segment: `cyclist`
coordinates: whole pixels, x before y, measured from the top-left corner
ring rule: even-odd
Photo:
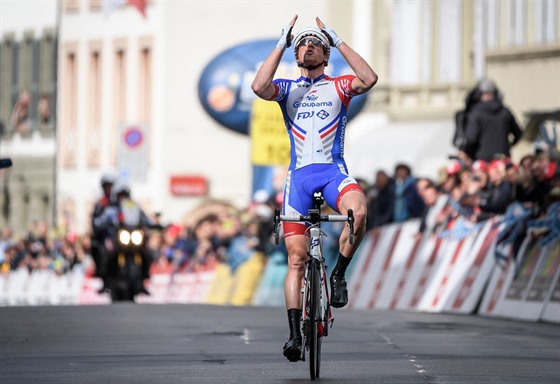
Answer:
[[[309,209],[313,207],[313,192],[322,191],[328,206],[345,215],[350,208],[354,210],[356,239],[351,246],[348,242],[348,227],[342,231],[339,241],[340,250],[337,263],[330,277],[331,291],[331,305],[336,308],[344,307],[348,301],[347,285],[345,279],[345,271],[365,232],[366,202],[364,193],[357,181],[349,176],[343,156],[344,133],[346,128],[348,107],[352,97],[365,93],[377,83],[377,75],[361,56],[352,49],[330,28],[316,17],[317,28],[304,28],[294,38],[291,33],[297,19],[297,14],[283,30],[276,46],[260,67],[252,84],[253,91],[262,99],[279,102],[291,143],[291,161],[286,180],[282,213],[289,215],[306,215]],[[283,349],[284,356],[291,361],[299,361],[301,354],[302,342],[300,324],[302,303],[301,290],[307,252],[304,234],[305,224],[284,222],[283,227],[289,266],[285,284],[285,300],[291,334]],[[293,44],[297,64],[301,71],[301,76],[296,80],[273,79],[284,52]],[[334,78],[325,75],[325,68],[328,64],[331,47],[336,47],[355,73]]]

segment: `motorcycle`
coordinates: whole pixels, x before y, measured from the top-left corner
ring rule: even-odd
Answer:
[[[143,280],[143,252],[145,252],[145,233],[142,229],[121,227],[116,233],[115,246],[113,256],[110,261],[109,276],[109,288],[111,295],[112,301],[133,301],[135,296],[144,291]]]

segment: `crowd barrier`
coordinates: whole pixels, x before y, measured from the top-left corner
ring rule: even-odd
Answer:
[[[213,269],[208,271],[176,273],[154,273],[146,283],[150,295],[136,295],[135,302],[145,304],[182,303],[182,304],[199,303],[230,305],[251,305],[262,275],[266,258],[262,254],[256,253],[233,271],[228,264],[219,264]],[[99,293],[102,283],[101,279],[89,276],[80,270],[60,275],[51,270],[35,270],[30,273],[27,269],[23,268],[0,276],[0,306],[37,305],[62,305],[107,304],[112,303],[109,293]]]
[[[513,243],[497,244],[497,239],[507,225],[500,216],[472,227],[467,231],[457,230],[437,235],[427,233],[418,235],[419,221],[413,220],[400,224],[391,224],[368,232],[347,272],[350,296],[349,308],[475,314],[532,321],[560,322],[560,236],[552,237],[530,228],[517,252],[513,251]],[[173,303],[202,303],[220,305],[253,305],[284,306],[283,283],[287,270],[284,254],[277,252],[268,257],[257,253],[233,270],[228,264],[219,264],[214,270],[194,273],[154,274],[146,286],[152,295],[139,295],[135,301],[146,304]],[[0,305],[38,305],[107,304],[111,302],[109,295],[97,293],[102,284],[99,279],[85,276],[80,270],[60,276],[49,270],[38,271],[17,270],[0,277]],[[501,246],[500,253],[515,256],[501,259],[496,257],[497,246]]]
[[[402,224],[394,224],[369,232],[358,252],[354,271],[349,280],[350,308],[369,309],[391,309],[412,311],[472,314],[536,321],[560,322],[560,240],[559,236],[543,246],[543,236],[529,231],[514,257],[501,260],[496,257],[497,237],[504,225],[498,217],[478,226],[468,234],[443,236],[427,235],[416,237],[418,223],[413,221]],[[509,251],[513,252],[513,244],[508,244]]]

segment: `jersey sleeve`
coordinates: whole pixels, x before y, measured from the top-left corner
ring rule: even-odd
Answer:
[[[348,105],[352,97],[359,95],[352,87],[352,81],[357,77],[353,75],[345,75],[335,78],[336,89],[342,101],[345,105]]]
[[[289,81],[285,79],[276,79],[272,82],[276,89],[276,91],[272,99],[273,100],[279,102],[283,100],[287,95],[289,89],[290,81]]]

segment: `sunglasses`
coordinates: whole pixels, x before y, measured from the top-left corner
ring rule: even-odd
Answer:
[[[298,43],[298,47],[305,46],[306,46],[310,43],[311,43],[315,46],[320,46],[318,45],[324,46],[324,44],[319,38],[313,37],[305,37]]]

